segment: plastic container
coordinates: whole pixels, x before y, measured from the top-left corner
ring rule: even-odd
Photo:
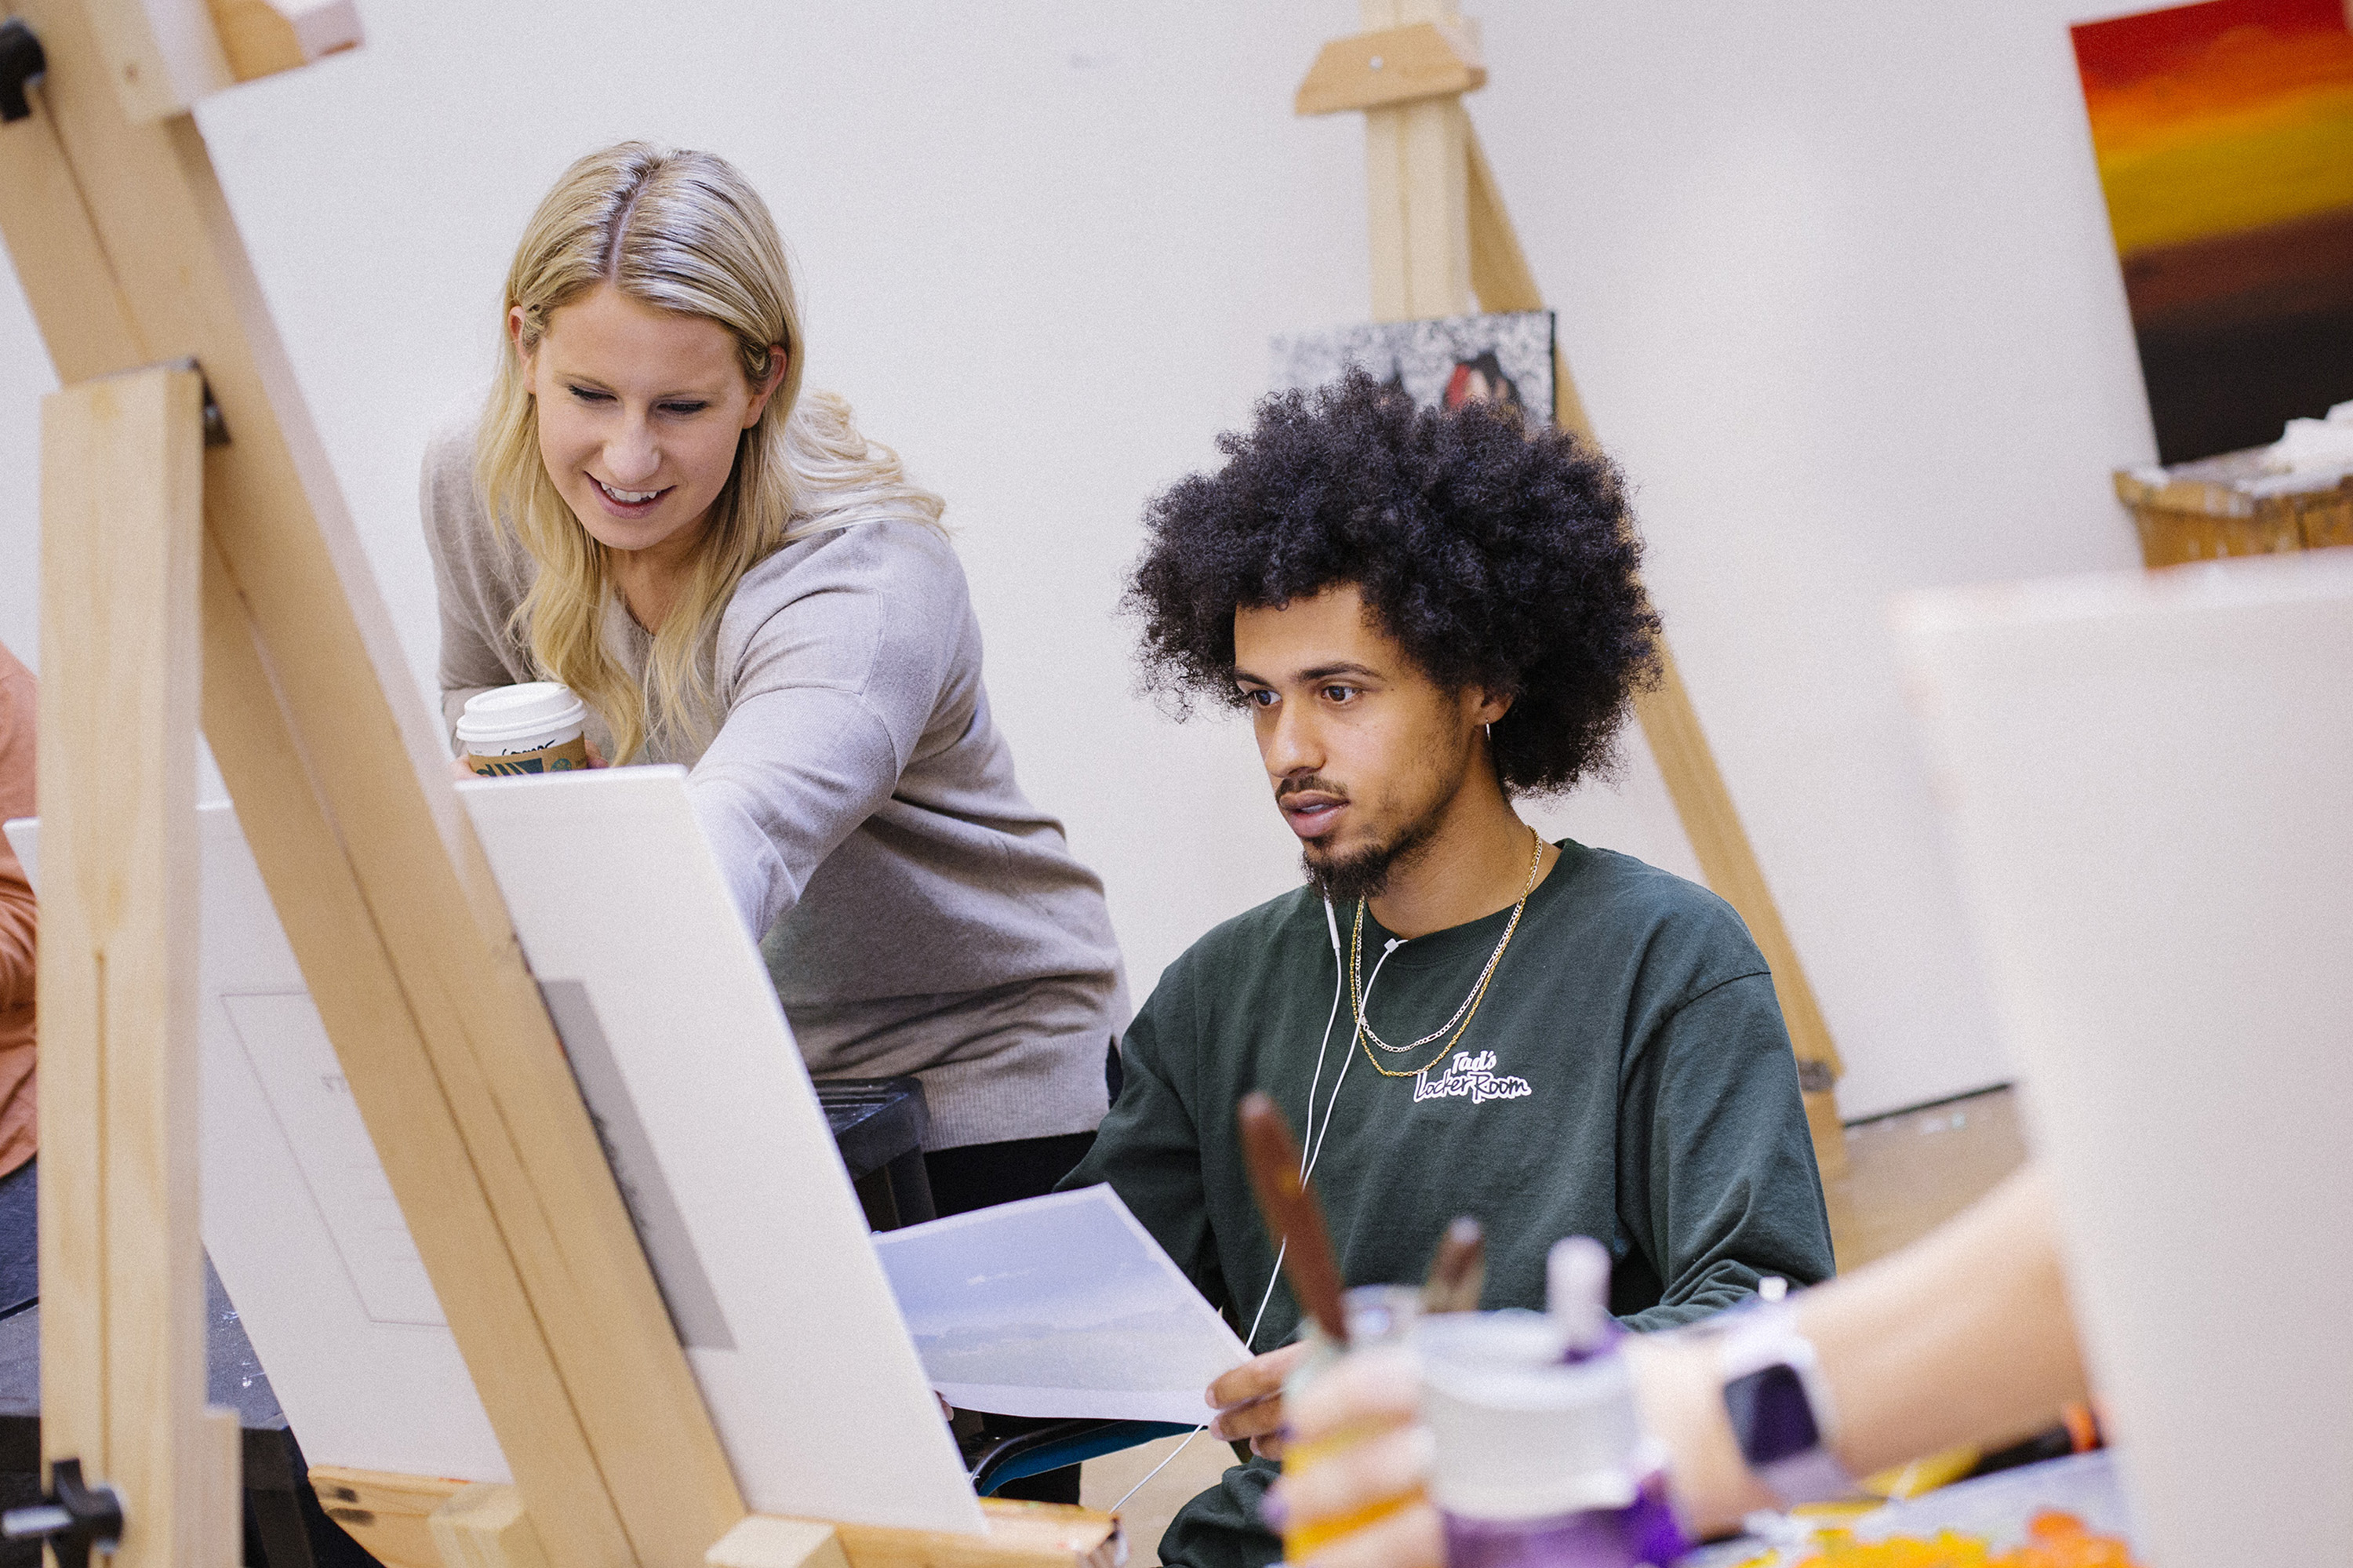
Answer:
[[[1663,1449],[1643,1435],[1637,1414],[1630,1371],[1614,1343],[1573,1361],[1559,1322],[1541,1313],[1510,1311],[1436,1317],[1420,1322],[1414,1338],[1424,1369],[1424,1417],[1435,1442],[1430,1496],[1441,1513],[1449,1568],[1667,1568],[1687,1547],[1666,1500]]]
[[[470,697],[456,726],[457,738],[465,748],[465,763],[474,773],[488,776],[538,774],[586,768],[590,763],[584,736],[586,707],[570,688],[556,682],[535,682],[491,689]]]
[[[1310,1352],[1284,1381],[1284,1398],[1289,1403],[1345,1354],[1380,1348],[1402,1347],[1409,1342],[1419,1314],[1419,1290],[1406,1287],[1368,1285],[1344,1292],[1343,1306],[1350,1343],[1345,1351],[1311,1327]],[[1419,1491],[1387,1498],[1342,1518],[1318,1520],[1287,1530],[1282,1533],[1285,1561],[1296,1561],[1419,1499]],[[1282,1461],[1286,1472],[1296,1473],[1362,1442],[1366,1434],[1345,1429],[1311,1444],[1295,1445],[1287,1449]]]

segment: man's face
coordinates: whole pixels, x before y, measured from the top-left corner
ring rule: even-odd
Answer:
[[[1355,584],[1343,584],[1277,609],[1240,609],[1235,618],[1236,682],[1251,705],[1257,741],[1284,820],[1302,841],[1303,869],[1319,892],[1336,900],[1377,895],[1392,868],[1406,863],[1437,833],[1446,810],[1461,793],[1472,764],[1480,694],[1447,691],[1419,668],[1401,646],[1376,627]]]

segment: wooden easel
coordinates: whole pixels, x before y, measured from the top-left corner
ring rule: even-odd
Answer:
[[[1360,0],[1364,33],[1326,45],[1298,89],[1294,108],[1302,116],[1358,111],[1365,114],[1373,317],[1383,322],[1457,316],[1477,307],[1491,313],[1542,310],[1544,302],[1461,97],[1486,83],[1475,22],[1460,16],[1454,0]],[[1768,963],[1792,1043],[1820,1165],[1826,1176],[1844,1171],[1846,1156],[1834,1086],[1842,1069],[1835,1046],[1672,659],[1662,640],[1661,681],[1636,698],[1636,713],[1706,880],[1742,916]],[[1563,351],[1555,347],[1556,415],[1560,426],[1590,441],[1595,436]]]
[[[349,0],[0,0],[47,63],[21,119],[0,124],[0,227],[64,388],[44,406],[43,930],[45,1453],[115,1489],[128,1517],[118,1558],[131,1568],[236,1561],[235,1426],[204,1415],[196,1227],[193,1036],[194,729],[200,719],[381,1160],[516,1480],[513,1488],[320,1472],[322,1496],[360,1539],[391,1563],[858,1568],[1066,1568],[1105,1563],[1119,1542],[1109,1517],[1039,1504],[986,1504],[989,1533],[971,1538],[749,1517],[473,834],[457,802],[435,723],[417,696],[189,109],[204,95],[357,42]]]

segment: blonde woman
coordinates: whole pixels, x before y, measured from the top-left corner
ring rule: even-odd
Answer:
[[[590,741],[612,763],[685,763],[691,796],[816,1077],[920,1076],[928,1094],[933,1189],[943,1213],[1045,1191],[1082,1154],[1106,1107],[1107,1054],[1129,1012],[1100,881],[1073,858],[1059,824],[1024,800],[982,683],[980,635],[958,560],[939,524],[943,502],[908,481],[892,451],[861,436],[842,399],[801,388],[804,348],[783,244],[761,198],[723,158],[630,143],[588,155],[565,173],[531,220],[507,277],[501,365],[480,420],[437,440],[426,460],[422,501],[441,612],[440,682],[449,724],[480,689],[543,678],[565,682],[591,707]]]

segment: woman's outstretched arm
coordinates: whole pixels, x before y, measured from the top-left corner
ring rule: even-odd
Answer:
[[[1860,1475],[1961,1444],[1999,1440],[2031,1432],[2086,1390],[2066,1296],[2052,1201],[2044,1175],[2031,1165],[1945,1226],[1894,1255],[1794,1299],[1798,1328],[1815,1345],[1838,1419],[1836,1451],[1851,1473]],[[1293,1444],[1356,1428],[1366,1440],[1281,1482],[1271,1497],[1286,1520],[1340,1516],[1418,1486],[1428,1468],[1428,1437],[1413,1424],[1419,1393],[1410,1361],[1394,1354],[1353,1358],[1312,1385],[1292,1411]],[[1735,1526],[1746,1512],[1773,1503],[1743,1465],[1726,1418],[1713,1342],[1688,1330],[1628,1341],[1646,1423],[1668,1447],[1674,1491],[1687,1524],[1704,1535]],[[1327,1568],[1432,1568],[1443,1558],[1434,1510],[1423,1503],[1339,1542],[1310,1560]]]

